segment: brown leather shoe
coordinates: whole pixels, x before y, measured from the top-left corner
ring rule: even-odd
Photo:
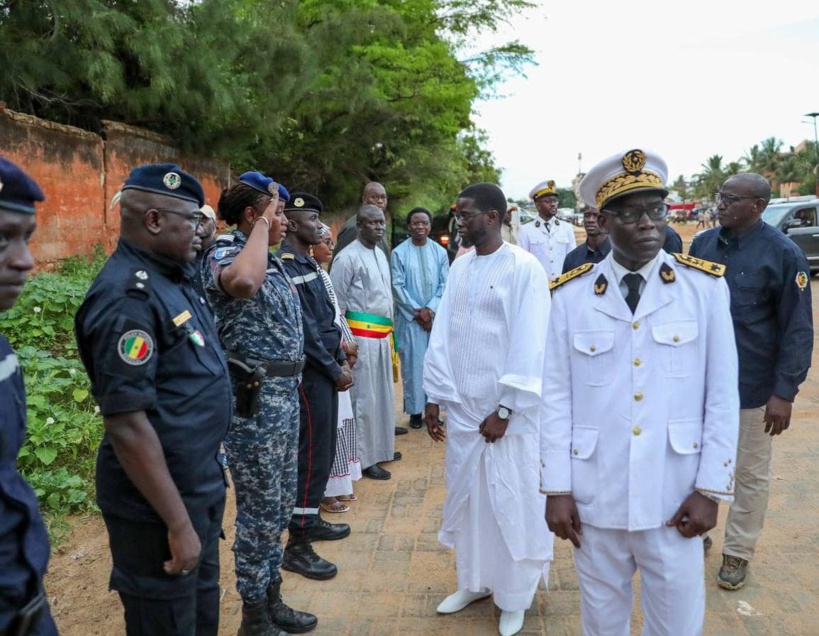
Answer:
[[[723,554],[723,562],[719,572],[717,582],[720,587],[729,590],[738,590],[744,586],[747,572],[748,560],[733,556]]]

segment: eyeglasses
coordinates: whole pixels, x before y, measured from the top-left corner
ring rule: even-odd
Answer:
[[[160,212],[168,213],[183,217],[190,223],[193,229],[197,229],[205,216],[201,211],[195,212],[184,212],[175,210],[160,208],[151,208]]]
[[[729,207],[738,201],[744,199],[757,199],[761,197],[755,196],[738,196],[727,194],[719,193],[719,192],[714,195],[715,202],[717,205],[722,204]]]
[[[601,211],[618,218],[621,223],[626,224],[633,224],[640,220],[645,213],[650,220],[657,221],[666,218],[668,213],[668,206],[663,203],[650,208],[636,207],[627,207],[618,211],[608,210]]]
[[[409,223],[410,228],[411,227],[429,227],[431,224],[427,221],[418,221]]]
[[[466,215],[458,213],[456,210],[453,214],[454,219],[459,222],[466,222],[476,217],[482,215],[487,213],[482,211],[481,211]]]

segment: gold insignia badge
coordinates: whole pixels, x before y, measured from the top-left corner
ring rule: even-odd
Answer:
[[[554,188],[555,186],[555,182],[554,180],[550,180],[547,182],[547,186],[550,188]]]
[[[660,275],[663,282],[667,284],[675,282],[676,276],[674,271],[667,263],[663,263],[660,268]]]
[[[586,263],[565,273],[550,282],[550,291],[554,291],[555,289],[569,281],[581,276],[591,270],[595,266],[591,263]]]
[[[298,197],[294,200],[293,205],[296,207],[302,207],[306,204],[305,203],[303,199],[304,198]]]
[[[627,172],[634,174],[641,172],[646,163],[647,158],[644,152],[638,149],[634,149],[624,154],[622,161],[622,165]]]
[[[181,179],[180,175],[174,172],[168,172],[163,178],[163,182],[166,187],[171,190],[177,190],[181,185]]]
[[[796,276],[795,281],[800,291],[804,291],[807,287],[809,282],[809,278],[806,272],[802,271],[799,271]]]
[[[541,223],[538,219],[535,223],[536,228],[537,227],[540,227]]]
[[[671,255],[681,264],[694,269],[698,270],[715,277],[722,277],[725,273],[726,269],[725,265],[694,257],[677,253]]]
[[[600,273],[600,275],[595,282],[594,287],[594,291],[595,295],[602,295],[607,291],[608,282],[604,275]]]
[[[178,327],[184,324],[192,318],[192,316],[189,310],[186,310],[173,318],[174,325]]]

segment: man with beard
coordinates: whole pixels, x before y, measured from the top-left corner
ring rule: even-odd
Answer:
[[[544,373],[541,455],[543,488],[547,495],[546,521],[557,537],[572,541],[581,594],[581,613],[584,635],[628,635],[633,602],[632,578],[640,570],[644,634],[701,634],[705,610],[704,557],[700,535],[716,525],[719,501],[732,501],[738,425],[737,359],[729,310],[729,294],[721,265],[661,251],[665,236],[667,164],[658,156],[638,148],[609,158],[592,167],[579,186],[583,200],[601,211],[600,224],[609,231],[613,251],[599,264],[584,264],[553,281],[553,303]]]
[[[128,635],[169,634],[217,635],[219,618],[219,540],[225,500],[225,476],[220,460],[220,446],[230,426],[232,399],[227,367],[211,313],[194,286],[195,270],[192,264],[201,248],[204,193],[200,182],[174,164],[156,164],[134,168],[124,185],[120,202],[122,219],[119,244],[93,283],[74,319],[78,348],[104,421],[105,433],[97,456],[97,501],[108,531],[113,567],[109,587],[118,592],[124,606]]]
[[[583,213],[583,224],[587,237],[585,242],[570,252],[566,257],[563,264],[563,274],[586,263],[600,263],[612,249],[607,230],[603,229],[598,222],[599,212],[595,207],[586,206]]]
[[[359,347],[359,357],[353,373],[354,385],[351,392],[358,428],[363,475],[372,479],[387,480],[391,475],[377,463],[400,459],[400,453],[395,453],[394,399],[391,344],[393,328],[393,300],[389,265],[383,251],[376,247],[384,235],[386,223],[382,209],[372,205],[363,205],[358,212],[358,238],[337,257],[330,275],[340,309],[357,339]]]
[[[57,630],[52,618],[42,583],[49,559],[49,540],[37,503],[35,493],[17,470],[17,458],[26,434],[26,400],[22,372],[17,357],[6,339],[0,334],[0,634],[29,634],[33,636],[57,636]],[[41,202],[45,198],[38,184],[16,165],[0,156],[0,311],[8,310],[14,305],[34,264],[28,244],[35,229],[35,202]]]
[[[318,198],[307,193],[295,192],[284,211],[287,218],[288,232],[278,255],[298,293],[301,307],[306,362],[299,391],[300,415],[298,466],[298,485],[296,501],[289,527],[289,540],[284,554],[283,569],[301,574],[308,578],[325,579],[337,571],[334,565],[315,556],[305,545],[317,540],[338,540],[350,535],[350,526],[346,524],[331,524],[321,519],[319,511],[335,454],[338,410],[338,391],[347,391],[352,384],[352,375],[341,347],[341,330],[335,323],[335,308],[319,273],[319,266],[309,254],[310,247],[321,242],[323,231],[319,217],[323,206]]]
[[[446,441],[446,478],[447,492],[439,541],[455,551],[458,590],[441,602],[436,611],[445,614],[458,612],[471,603],[490,596],[501,610],[499,629],[501,636],[511,636],[523,628],[525,610],[530,607],[540,579],[547,576],[554,542],[543,521],[544,497],[538,492],[541,380],[550,305],[547,277],[534,256],[502,240],[501,227],[507,203],[502,190],[494,184],[482,183],[466,187],[459,195],[455,216],[460,234],[476,247],[474,251],[454,261],[433,328],[424,368],[424,389],[429,399],[424,413],[428,433],[436,441]],[[445,427],[440,418],[442,409],[447,414]]]
[[[811,364],[813,333],[809,264],[799,247],[783,233],[764,222],[761,216],[771,198],[770,183],[761,175],[749,173],[734,176],[725,182],[716,200],[720,229],[709,229],[695,239],[690,250],[690,255],[724,263],[731,296],[731,310],[739,355],[740,427],[736,474],[736,496],[728,514],[723,551],[723,563],[718,575],[718,585],[733,591],[744,586],[748,564],[752,558],[765,518],[771,474],[772,441],[789,427],[793,402]]]
[[[563,261],[566,255],[575,248],[576,242],[573,227],[570,223],[562,222],[556,218],[558,207],[558,194],[555,186],[555,182],[550,180],[539,184],[533,188],[529,195],[534,201],[540,217],[522,226],[518,234],[518,245],[535,256],[540,262],[551,281],[563,271]]]

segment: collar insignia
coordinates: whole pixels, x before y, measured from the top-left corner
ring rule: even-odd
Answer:
[[[594,291],[595,295],[602,295],[607,291],[608,282],[604,275],[601,273],[595,282],[594,287]]]
[[[676,276],[674,271],[667,263],[663,263],[660,268],[660,275],[663,282],[667,284],[675,282]]]
[[[538,219],[535,223],[535,227],[540,227],[541,225],[541,221],[539,220]]]

